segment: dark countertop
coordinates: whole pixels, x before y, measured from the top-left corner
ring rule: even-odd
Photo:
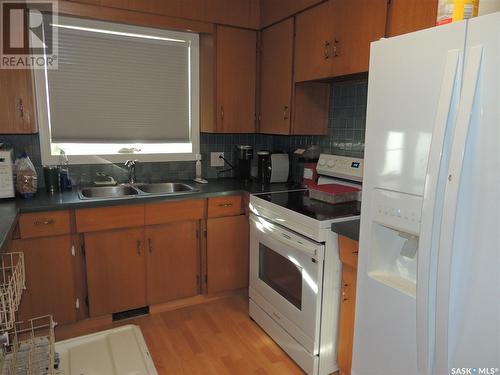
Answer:
[[[18,209],[14,200],[8,200],[10,201],[0,203],[0,252],[5,252],[5,248],[10,238],[12,232],[14,228],[17,221],[18,213]]]
[[[359,218],[354,220],[346,221],[345,222],[333,223],[331,229],[332,231],[341,235],[349,238],[356,241],[359,241],[360,223]]]
[[[47,193],[43,190],[38,191],[36,195],[30,199],[16,198],[0,200],[0,252],[4,251],[16,223],[18,215],[22,213],[83,208],[101,207],[108,206],[157,202],[172,200],[176,200],[213,197],[240,194],[244,192],[248,192],[252,194],[293,190],[301,187],[281,183],[264,185],[254,182],[247,183],[233,179],[216,179],[210,180],[208,184],[198,184],[191,181],[184,181],[198,188],[199,192],[181,195],[169,195],[133,196],[123,198],[105,199],[89,199],[83,200],[78,197],[78,189],[75,189],[61,193],[51,194]]]

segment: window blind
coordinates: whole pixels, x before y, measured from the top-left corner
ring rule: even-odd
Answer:
[[[162,143],[189,142],[191,127],[190,91],[192,87],[190,80],[191,74],[190,53],[194,43],[198,44],[198,34],[184,33],[66,17],[59,17],[58,24],[45,24],[44,33],[58,32],[58,70],[47,70],[47,79],[50,115],[50,127],[52,142],[63,143]]]

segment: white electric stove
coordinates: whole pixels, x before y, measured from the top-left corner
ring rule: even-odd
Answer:
[[[336,358],[336,345],[341,279],[341,264],[339,258],[337,234],[331,231],[332,223],[352,220],[360,217],[360,201],[331,204],[309,198],[308,190],[299,191],[252,195],[250,199],[250,285],[249,289],[250,305],[250,315],[290,356],[307,374],[325,375],[338,370]],[[321,155],[318,165],[328,168],[328,176],[335,178],[337,171],[340,178],[327,182],[334,183],[359,184],[359,159],[352,159],[358,166],[352,174],[353,180],[346,180],[350,177],[347,158],[341,157],[343,163],[328,163],[337,156]]]

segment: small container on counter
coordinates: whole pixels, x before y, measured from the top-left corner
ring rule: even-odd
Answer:
[[[46,189],[47,192],[52,194],[59,190],[60,182],[60,171],[58,167],[56,166],[45,166],[43,169],[45,185]]]
[[[36,193],[38,186],[38,177],[34,166],[29,157],[26,153],[22,153],[15,163],[16,179],[16,192],[21,196],[25,198],[31,198]]]

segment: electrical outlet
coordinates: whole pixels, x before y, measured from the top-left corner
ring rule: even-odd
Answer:
[[[211,152],[210,157],[210,166],[213,167],[223,167],[225,163],[223,159],[220,158],[220,156],[224,157],[224,152]]]

